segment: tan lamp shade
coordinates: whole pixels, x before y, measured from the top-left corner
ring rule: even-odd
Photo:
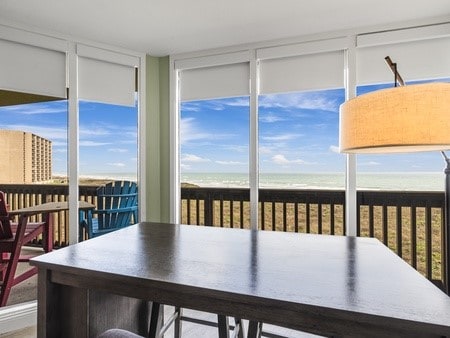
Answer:
[[[450,83],[426,83],[428,84],[410,85],[381,90],[359,96],[344,103],[340,108],[340,151],[347,153],[384,153],[407,152],[439,150],[450,150]]]

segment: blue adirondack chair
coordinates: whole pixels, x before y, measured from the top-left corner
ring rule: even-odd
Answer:
[[[88,211],[85,219],[81,220],[80,225],[79,240],[83,241],[83,228],[88,238],[92,238],[114,231],[132,224],[137,223],[138,203],[137,204],[138,197],[137,186],[135,182],[125,181],[113,181],[97,189],[97,209],[92,211]]]

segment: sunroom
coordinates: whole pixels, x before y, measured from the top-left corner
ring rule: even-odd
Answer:
[[[68,202],[68,209],[54,214],[53,235],[55,248],[70,247],[86,237],[79,225],[83,216],[78,209],[80,200],[96,205],[96,188],[108,180],[137,182],[139,214],[133,221],[171,223],[257,231],[376,238],[444,292],[448,290],[448,257],[444,162],[439,151],[398,154],[344,154],[339,151],[339,108],[344,102],[363,94],[396,87],[401,74],[405,86],[450,81],[450,8],[445,1],[435,0],[424,3],[373,1],[363,4],[350,0],[336,4],[323,2],[311,4],[266,2],[261,3],[187,4],[179,1],[164,3],[105,4],[67,1],[64,6],[50,2],[7,1],[0,4],[0,99],[1,129],[35,135],[51,141],[50,177],[39,179],[36,163],[30,170],[36,179],[19,179],[12,174],[27,170],[12,163],[18,151],[5,150],[2,170],[14,178],[0,176],[0,191],[4,191],[11,211],[48,202]],[[23,303],[15,301],[0,309],[0,334],[7,334],[38,325],[36,296]],[[295,331],[268,331],[263,329],[263,334],[295,336]],[[395,65],[397,76],[386,60],[387,56]],[[20,282],[10,293],[21,293]]]

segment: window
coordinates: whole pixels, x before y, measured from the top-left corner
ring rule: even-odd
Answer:
[[[249,188],[249,101],[248,92],[249,66],[245,61],[231,64],[182,70],[180,74],[180,173],[181,187],[185,189],[192,187],[237,188]],[[215,202],[208,206],[208,200],[193,199],[192,203],[182,198],[181,203],[181,222],[191,224],[220,224],[224,226],[232,227],[234,222],[233,217],[222,220],[217,212],[213,220],[208,218],[213,216],[206,210],[218,208],[233,208],[229,201],[221,205]],[[245,226],[249,227],[248,212],[245,218]]]
[[[321,53],[309,53],[281,58],[263,59],[260,64],[261,95],[258,100],[259,126],[259,186],[260,190],[259,197],[259,228],[293,231],[305,224],[306,213],[318,213],[317,209],[307,211],[305,208],[294,208],[294,203],[284,204],[276,198],[279,190],[289,189],[300,191],[304,194],[308,194],[308,190],[321,189],[343,189],[345,180],[345,156],[338,153],[339,117],[339,107],[345,98],[343,70],[344,62],[344,51],[334,51]],[[319,233],[317,221],[310,230]],[[330,228],[325,226],[320,232],[331,232]],[[292,191],[290,199],[295,200],[294,191]],[[298,50],[303,50],[305,46],[299,45]],[[343,232],[342,223],[339,230]],[[343,213],[342,209],[337,212]]]
[[[434,81],[443,81],[448,82],[450,77],[450,41],[447,37],[430,39],[408,42],[362,47],[357,50],[357,96],[365,93],[394,86],[394,75],[385,61],[385,57],[389,56],[397,65],[397,69],[407,86],[416,83]],[[418,190],[431,191],[444,189],[442,169],[444,165],[441,154],[437,152],[424,152],[420,153],[380,155],[358,155],[357,170],[357,185],[359,189],[400,190]]]

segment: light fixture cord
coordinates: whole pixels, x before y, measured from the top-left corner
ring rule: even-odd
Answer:
[[[405,84],[403,78],[402,78],[397,70],[397,63],[395,63],[391,60],[390,56],[386,56],[385,59],[385,60],[389,66],[394,75],[394,87],[397,87],[397,85],[404,86]]]

